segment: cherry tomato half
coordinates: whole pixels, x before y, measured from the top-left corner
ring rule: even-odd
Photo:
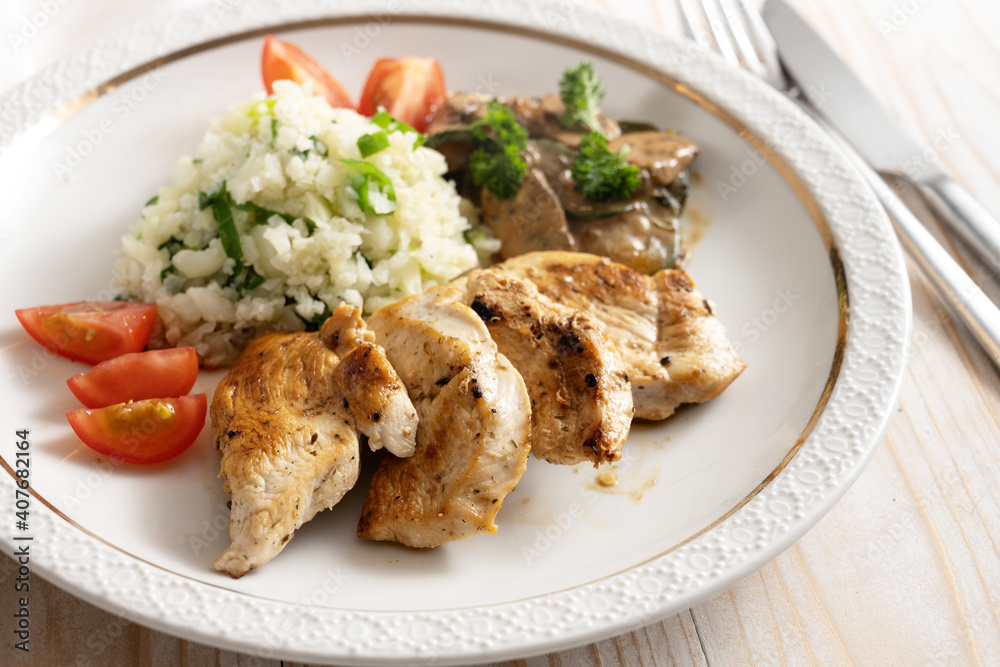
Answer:
[[[314,94],[325,97],[331,106],[337,108],[354,108],[353,102],[338,81],[334,78],[319,64],[294,44],[266,35],[262,56],[262,71],[265,87],[268,94],[273,94],[273,82],[279,80],[291,80],[301,84],[312,81]]]
[[[17,310],[16,315],[27,332],[39,343],[56,354],[78,361],[94,364],[128,353],[141,351],[148,343],[155,321],[157,307],[153,304],[125,302],[79,302],[64,305],[46,306]]]
[[[359,113],[368,116],[374,115],[379,107],[384,107],[389,114],[422,132],[426,130],[436,111],[444,102],[446,92],[442,70],[435,58],[423,57],[404,57],[399,59],[383,58],[378,60],[369,75],[358,108]]]
[[[91,371],[72,376],[67,383],[74,395],[88,408],[99,408],[128,401],[137,401],[154,398],[168,398],[184,396],[191,390],[198,376],[198,357],[193,347],[183,347],[126,354],[97,364]]]
[[[87,446],[102,454],[128,463],[145,464],[161,463],[182,453],[193,443],[204,426],[207,409],[207,399],[205,393],[177,398],[153,399],[118,404],[99,409],[79,409],[67,413],[67,418],[74,431]]]

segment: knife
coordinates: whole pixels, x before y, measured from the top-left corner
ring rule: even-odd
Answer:
[[[848,67],[807,23],[782,0],[766,0],[763,12],[764,21],[778,46],[783,66],[799,87],[802,94],[870,165],[880,172],[904,177],[915,184],[931,208],[948,228],[974,250],[996,275],[1000,275],[1000,223],[963,187],[937,167],[935,153],[909,136]],[[939,137],[946,147],[959,139],[950,128]]]

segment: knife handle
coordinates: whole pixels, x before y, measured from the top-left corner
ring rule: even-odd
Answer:
[[[953,232],[975,251],[986,264],[994,275],[1000,276],[1000,222],[995,218],[963,187],[948,176],[937,175],[928,179],[919,181],[918,186],[925,200],[934,212]]]
[[[972,279],[931,234],[877,173],[849,148],[852,153],[855,165],[875,192],[883,206],[889,214],[901,243],[944,301],[978,341],[997,366],[1000,367],[1000,311]]]
[[[820,125],[840,148],[875,193],[889,216],[904,248],[944,302],[977,340],[996,366],[1000,369],[1000,310],[935,238],[882,178],[830,124],[815,107],[796,99],[801,109]]]

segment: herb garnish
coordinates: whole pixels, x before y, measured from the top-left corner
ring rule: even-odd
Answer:
[[[251,266],[247,268],[246,284],[243,291],[250,291],[261,285],[265,280],[264,276],[261,275]]]
[[[286,223],[291,224],[296,220],[296,216],[261,207],[251,201],[240,204],[234,204],[235,208],[249,213],[249,224],[253,225],[266,224],[271,217],[277,216],[284,220]]]
[[[364,212],[374,215],[388,215],[396,210],[396,194],[391,181],[388,176],[372,164],[361,160],[340,159],[341,163],[348,165],[352,170],[351,187],[357,192],[359,205]],[[370,188],[374,184],[379,193],[385,196],[386,201],[372,201],[370,194]]]
[[[384,130],[378,132],[363,135],[357,139],[357,145],[362,157],[368,157],[376,153],[389,147],[388,133]]]
[[[617,152],[612,152],[608,149],[605,137],[597,131],[593,131],[583,137],[580,143],[580,149],[570,170],[577,190],[593,201],[625,200],[630,198],[642,183],[639,168],[626,162],[627,147]]]
[[[528,170],[528,166],[522,155],[527,146],[528,132],[519,125],[513,112],[506,106],[495,101],[489,101],[485,116],[471,124],[469,129],[478,147],[470,156],[470,164],[473,180],[476,185],[484,185],[494,194],[503,199],[511,198],[518,190]]]
[[[272,98],[263,100],[253,105],[246,115],[252,120],[251,129],[256,129],[261,118],[265,116],[274,117],[274,110],[277,100]]]
[[[357,144],[362,156],[367,157],[389,147],[388,134],[394,132],[412,132],[418,135],[413,148],[415,150],[426,142],[427,137],[405,122],[395,118],[382,109],[371,118],[371,122],[381,128],[380,131],[363,135],[358,139]]]
[[[311,151],[315,150],[316,153],[324,157],[328,155],[328,149],[324,142],[323,142],[314,135],[311,135],[309,138],[314,146],[303,151],[296,148],[292,150],[293,155],[300,157],[300,159],[305,160]]]
[[[371,118],[371,122],[382,128],[388,132],[412,132],[417,134],[418,136],[414,144],[414,150],[425,143],[428,138],[404,121],[395,118],[382,109]]]
[[[239,234],[236,228],[232,213],[232,199],[226,188],[226,182],[222,181],[219,186],[208,193],[199,192],[199,207],[202,211],[210,206],[216,222],[220,241],[227,256],[235,261],[233,276],[239,275],[243,267],[243,254]]]
[[[316,330],[333,314],[328,304],[324,303],[324,309],[320,314],[308,319],[303,318],[306,323],[306,331],[312,331]]]
[[[559,83],[560,97],[566,108],[561,120],[564,127],[571,128],[579,124],[583,125],[594,131],[600,132],[601,128],[597,116],[597,109],[605,94],[604,88],[589,61],[583,61],[575,68],[569,68],[565,70]]]
[[[642,184],[639,168],[626,162],[627,147],[617,152],[610,152],[598,118],[598,107],[606,91],[589,61],[583,61],[575,68],[565,69],[559,85],[561,98],[565,106],[562,123],[567,128],[583,125],[591,131],[581,139],[578,153],[571,167],[571,172],[576,190],[582,192],[587,198],[598,202],[629,199]]]

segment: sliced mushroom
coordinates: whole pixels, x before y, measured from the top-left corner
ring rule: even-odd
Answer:
[[[629,163],[647,169],[656,184],[665,186],[671,183],[694,159],[699,151],[697,145],[687,137],[671,131],[661,132],[635,132],[620,136],[608,142],[609,150],[616,152],[627,146],[631,147],[626,157]]]
[[[577,241],[570,232],[562,204],[542,172],[534,167],[528,173],[518,192],[510,199],[502,200],[484,187],[481,194],[482,220],[502,242],[501,257],[508,258],[531,251],[561,249],[574,251],[577,247]]]

